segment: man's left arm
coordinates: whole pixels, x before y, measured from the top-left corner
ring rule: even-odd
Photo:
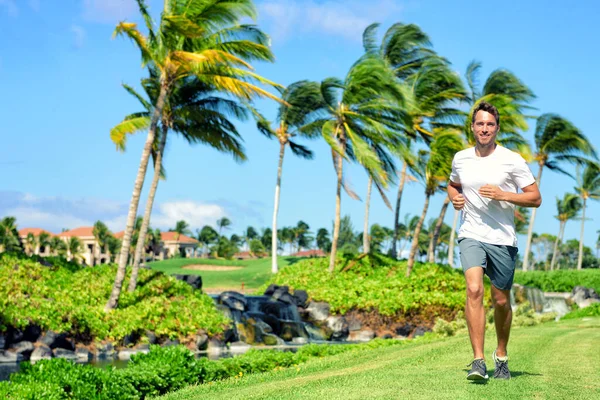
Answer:
[[[518,206],[527,207],[534,207],[536,208],[540,206],[542,201],[540,192],[537,183],[532,184],[522,188],[523,193],[515,193],[502,191],[498,186],[486,184],[479,189],[479,193],[484,197],[499,201],[504,201],[509,202]]]

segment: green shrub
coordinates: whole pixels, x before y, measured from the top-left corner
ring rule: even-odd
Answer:
[[[32,400],[60,400],[69,398],[62,388],[59,385],[51,383],[43,382],[20,383],[3,381],[5,382],[0,382],[0,398],[5,399]]]
[[[134,293],[122,291],[118,308],[110,313],[104,312],[104,306],[110,294],[116,272],[116,265],[102,265],[91,268],[79,266],[59,258],[48,258],[41,261],[52,264],[50,268],[39,263],[40,257],[32,257],[1,254],[0,259],[0,281],[5,282],[0,288],[0,308],[2,315],[0,319],[0,331],[6,330],[8,325],[23,329],[30,324],[37,324],[44,330],[50,330],[100,339],[106,339],[117,342],[129,334],[150,330],[160,337],[181,338],[195,334],[200,329],[204,329],[210,336],[220,333],[227,322],[224,316],[215,308],[213,300],[199,291],[195,291],[187,284],[159,272],[140,269],[138,279],[138,287]]]
[[[381,255],[370,256],[360,259],[342,256],[338,257],[335,271],[333,275],[328,272],[328,259],[308,259],[285,267],[258,291],[264,291],[269,284],[287,285],[292,289],[303,289],[308,292],[312,300],[329,302],[332,312],[343,314],[352,309],[369,310],[377,310],[382,316],[421,310],[428,307],[456,311],[464,308],[465,284],[462,271],[436,264],[416,264],[410,277],[406,277],[406,261],[396,261]],[[341,272],[346,267],[347,271]]]
[[[545,271],[531,271],[529,272],[517,271],[515,275],[515,283],[523,285],[536,287],[545,292],[571,292],[575,286],[584,286],[600,292],[600,269],[586,269],[582,270],[567,270]]]
[[[563,316],[562,319],[571,319],[587,317],[600,317],[600,303],[594,303],[584,308],[580,308],[570,312]]]

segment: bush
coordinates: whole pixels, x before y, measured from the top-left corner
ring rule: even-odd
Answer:
[[[515,275],[515,283],[523,285],[536,287],[546,292],[571,292],[575,286],[584,286],[600,292],[600,269],[587,269],[583,270],[567,270],[545,271],[535,271],[527,272],[517,271]]]
[[[109,313],[104,312],[104,306],[110,294],[116,272],[116,265],[102,265],[91,268],[79,266],[59,258],[42,258],[2,254],[0,258],[0,281],[5,282],[0,288],[0,309],[2,313],[0,320],[0,331],[6,330],[8,326],[23,328],[33,323],[44,329],[67,333],[74,336],[102,339],[118,342],[127,335],[148,330],[153,331],[158,337],[182,338],[189,337],[202,328],[210,335],[220,333],[227,322],[225,318],[216,308],[212,299],[186,284],[160,272],[140,269],[138,279],[138,287],[133,294],[123,290],[119,303],[119,308]]]
[[[339,256],[336,265],[336,269],[333,276],[328,272],[328,259],[307,259],[285,267],[258,291],[263,291],[271,284],[286,285],[293,289],[304,289],[309,293],[312,300],[329,302],[332,312],[343,314],[352,309],[369,310],[377,310],[382,315],[394,315],[398,313],[417,312],[428,307],[442,309],[446,311],[458,311],[464,307],[465,285],[462,271],[436,264],[416,264],[410,278],[405,277],[406,269],[406,261],[396,261],[381,255],[371,255],[361,258]]]
[[[593,303],[587,307],[578,309],[570,312],[563,316],[562,319],[571,319],[587,317],[600,317],[600,303]]]

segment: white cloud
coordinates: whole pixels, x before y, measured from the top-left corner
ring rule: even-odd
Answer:
[[[14,1],[15,0],[0,0],[0,8],[4,8],[8,14],[9,16],[14,17],[18,16],[19,12],[19,10]]]
[[[73,44],[75,48],[79,49],[79,48],[83,47],[86,35],[84,28],[78,25],[72,25],[71,28],[71,32],[72,32],[74,36],[74,40]]]
[[[134,16],[137,9],[137,6],[134,0],[83,0],[83,18],[88,21],[113,24],[117,22]]]
[[[221,205],[205,203],[200,203],[192,201],[171,201],[159,205],[158,212],[153,215],[151,225],[164,229],[173,228],[178,220],[185,220],[193,228],[200,228],[205,225],[210,225],[215,226],[217,220],[227,215],[225,208]]]
[[[396,0],[374,0],[370,1],[354,0],[328,0],[324,1],[310,0],[266,0],[258,5],[260,13],[259,18],[267,21],[268,31],[275,42],[281,43],[292,33],[322,33],[339,36],[352,40],[360,41],[365,28],[373,22],[381,21],[400,12],[401,7]]]
[[[63,228],[70,229],[82,226],[89,226],[93,224],[91,220],[79,218],[73,215],[66,213],[58,213],[46,212],[37,208],[31,207],[19,207],[7,210],[4,215],[7,215],[16,217],[19,228],[28,227],[41,227],[55,233],[59,233]]]

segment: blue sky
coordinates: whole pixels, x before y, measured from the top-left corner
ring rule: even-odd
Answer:
[[[127,39],[110,39],[115,25],[120,19],[138,20],[134,0],[0,0],[0,107],[2,144],[0,148],[0,216],[16,215],[20,227],[40,227],[55,231],[90,224],[101,218],[115,231],[123,228],[145,135],[130,138],[127,152],[119,154],[109,140],[108,131],[127,114],[139,110],[139,105],[121,87],[121,82],[136,86],[144,75],[137,50]],[[528,1],[478,2],[473,1],[313,0],[257,0],[259,14],[258,25],[271,36],[276,63],[255,65],[259,73],[283,85],[302,79],[320,80],[330,76],[344,77],[351,64],[361,55],[361,33],[369,23],[381,22],[381,33],[394,22],[416,23],[430,36],[436,51],[450,60],[461,75],[472,59],[483,62],[482,80],[496,68],[508,68],[530,86],[537,96],[535,115],[552,111],[569,119],[586,134],[600,151],[600,133],[596,100],[600,87],[596,66],[600,63],[599,24],[600,6],[595,2]],[[152,224],[165,229],[184,218],[196,229],[225,215],[234,221],[233,231],[240,231],[248,225],[263,227],[271,225],[278,144],[261,136],[250,122],[237,125],[244,137],[249,161],[241,165],[207,147],[190,147],[178,138],[172,138],[165,156],[168,179],[159,186]],[[279,226],[295,224],[301,218],[314,229],[331,227],[335,204],[335,175],[325,143],[309,142],[316,155],[313,161],[298,160],[288,153],[284,165]],[[541,185],[543,201],[535,223],[535,232],[557,233],[555,198],[573,190],[574,180],[545,170]],[[401,215],[420,213],[424,198],[422,186],[412,182],[404,193]],[[590,202],[587,213],[585,244],[594,248],[600,223],[600,202]],[[342,197],[342,212],[351,216],[357,232],[362,230],[365,203]],[[372,203],[370,221],[392,227],[393,214],[375,194]],[[353,189],[364,197],[367,178],[360,168],[351,165],[346,172]],[[427,219],[437,216],[444,197],[440,194],[433,199]],[[580,221],[568,223],[565,238],[579,238]],[[275,118],[275,105],[265,101],[258,103],[267,118]],[[163,7],[160,0],[148,1],[155,15]],[[390,187],[389,197],[395,199],[396,187]],[[526,137],[532,141],[534,121]]]

